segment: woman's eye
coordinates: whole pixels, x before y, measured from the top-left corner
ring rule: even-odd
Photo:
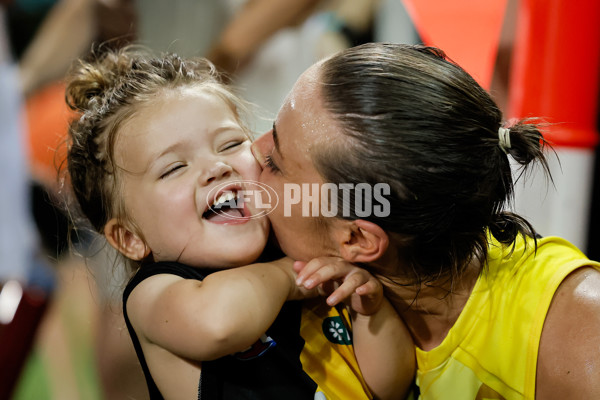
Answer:
[[[273,172],[278,172],[280,171],[279,167],[275,164],[270,154],[265,157],[265,163],[266,167],[270,169]]]
[[[170,168],[165,172],[161,175],[160,174],[160,179],[165,179],[176,171],[185,166],[185,164],[177,164]]]

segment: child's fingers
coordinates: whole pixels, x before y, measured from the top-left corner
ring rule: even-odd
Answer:
[[[301,273],[299,272],[303,269],[306,264],[306,262],[300,261],[295,261],[293,264],[293,270],[297,273]]]
[[[311,288],[326,280],[332,278],[326,278],[331,276],[331,270],[327,271],[323,271],[324,267],[331,266],[332,259],[323,257],[321,258],[314,259],[305,264],[303,268],[298,273],[296,281],[296,285],[303,285],[307,288]],[[321,278],[325,276],[325,279]]]
[[[368,283],[368,276],[359,273],[355,273],[348,276],[340,286],[328,297],[326,301],[328,305],[333,306],[346,299],[353,295],[357,289],[363,286]]]
[[[303,285],[307,288],[312,288],[316,286],[325,282],[335,280],[339,280],[343,278],[348,274],[349,270],[347,266],[338,264],[337,263],[331,264],[322,264],[312,275],[305,277]]]
[[[360,286],[356,288],[356,293],[361,296],[374,295],[378,294],[382,289],[381,284],[377,279],[373,278],[374,279],[369,279],[367,282]]]
[[[326,281],[319,285],[318,288],[318,293],[323,297],[327,297],[333,293],[339,286],[338,282],[333,281],[329,280],[331,281]]]

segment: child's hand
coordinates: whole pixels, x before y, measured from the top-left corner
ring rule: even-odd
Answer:
[[[311,298],[318,297],[320,294],[316,288],[307,288],[296,284],[297,275],[296,271],[294,267],[294,262],[291,258],[287,257],[283,257],[281,258],[270,262],[271,265],[280,269],[288,275],[289,279],[289,289],[290,291],[288,295],[287,300],[301,300]]]
[[[378,311],[381,306],[383,298],[383,289],[381,283],[367,271],[338,257],[320,257],[312,260],[307,263],[299,261],[294,262],[294,269],[298,274],[295,284],[310,290],[317,288],[322,295],[327,295],[327,304],[333,306],[344,300],[358,314],[370,315]]]

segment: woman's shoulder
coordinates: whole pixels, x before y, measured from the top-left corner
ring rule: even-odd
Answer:
[[[597,378],[600,374],[600,349],[598,345],[600,341],[600,271],[596,268],[583,267],[574,271],[563,280],[554,295],[544,323],[540,342],[536,384],[536,397],[544,398],[552,396],[556,398],[567,398],[575,392],[582,398],[600,398],[600,382]]]
[[[568,241],[556,236],[533,238],[519,235],[513,244],[501,244],[491,236],[489,242],[487,264],[488,273],[497,283],[504,282],[508,284],[518,278],[527,280],[529,276],[534,282],[541,282],[546,279],[553,280],[563,278],[576,269],[588,265],[600,268],[600,263],[588,259],[578,248]]]

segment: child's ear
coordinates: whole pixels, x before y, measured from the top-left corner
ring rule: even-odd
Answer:
[[[141,238],[119,223],[116,218],[113,218],[108,221],[104,228],[104,234],[108,242],[116,249],[128,258],[139,261],[149,255],[150,250]]]
[[[389,243],[389,238],[386,232],[375,223],[358,219],[360,220],[344,221],[343,228],[337,230],[336,239],[338,243],[341,257],[350,262],[359,263],[367,263],[372,262],[378,259],[384,254],[388,247]]]

